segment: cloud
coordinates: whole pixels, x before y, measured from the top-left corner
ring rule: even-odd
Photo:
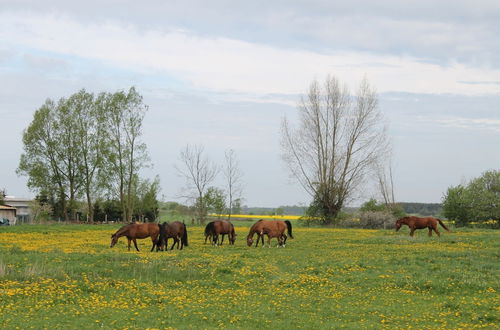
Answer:
[[[150,74],[162,72],[189,84],[192,88],[223,92],[258,94],[301,94],[311,79],[316,78],[322,79],[327,74],[334,74],[353,87],[366,75],[380,92],[396,91],[418,93],[446,93],[472,95],[500,92],[500,85],[490,84],[463,84],[463,81],[494,81],[500,74],[500,70],[469,66],[452,61],[445,66],[426,62],[421,59],[407,56],[385,56],[364,52],[349,51],[337,52],[317,52],[305,50],[273,47],[268,45],[220,37],[209,37],[176,28],[140,30],[136,26],[109,22],[83,23],[66,16],[56,15],[41,15],[25,13],[3,12],[0,16],[0,40],[11,46],[63,55],[75,61],[89,60],[128,71]]]
[[[457,117],[451,117],[453,118],[436,119],[435,122],[445,127],[454,128],[474,130],[487,130],[495,132],[500,132],[500,119],[484,118],[474,118],[476,119]]]

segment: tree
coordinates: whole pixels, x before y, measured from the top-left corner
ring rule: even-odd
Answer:
[[[154,180],[140,180],[139,185],[136,192],[137,200],[136,213],[142,220],[146,220],[151,222],[155,222],[159,214],[159,206],[158,195],[160,191],[160,180],[157,175]]]
[[[79,155],[76,159],[77,164],[81,172],[81,178],[87,205],[88,220],[92,223],[94,219],[93,199],[96,198],[97,192],[102,184],[98,180],[98,171],[102,169],[105,149],[105,120],[103,108],[98,100],[95,99],[93,94],[83,90],[71,96],[67,101],[68,105],[71,109],[72,118],[76,140],[76,146],[79,151]]]
[[[47,203],[41,200],[37,199],[34,200],[29,202],[29,207],[31,211],[31,222],[36,224],[45,221],[49,220],[52,213],[52,207]]]
[[[133,189],[140,169],[148,165],[149,159],[147,152],[146,145],[140,141],[143,120],[148,108],[143,102],[142,96],[133,87],[127,92],[122,91],[112,94],[104,93],[99,96],[99,101],[105,112],[107,138],[106,153],[105,176],[111,179],[106,181],[110,183],[107,188],[112,190],[119,198],[122,210],[122,219],[130,222],[134,211],[134,200]]]
[[[239,163],[236,157],[234,150],[230,149],[225,152],[225,157],[226,165],[224,169],[223,173],[225,177],[227,185],[228,199],[228,218],[230,220],[234,205],[235,200],[241,199],[242,189],[242,177],[243,175],[239,167]]]
[[[180,152],[180,159],[183,166],[181,168],[177,167],[176,168],[180,175],[185,178],[187,187],[188,195],[186,197],[195,201],[196,212],[200,223],[204,223],[207,212],[207,206],[204,197],[210,183],[214,180],[217,175],[219,170],[217,166],[212,163],[204,154],[204,148],[201,146],[193,146],[188,145]]]
[[[24,150],[16,173],[28,176],[28,186],[39,193],[48,196],[53,210],[56,215],[65,219],[75,218],[78,210],[82,211],[79,198],[86,196],[86,212],[92,222],[94,213],[93,200],[98,198],[103,186],[119,197],[122,209],[122,219],[131,220],[134,202],[133,188],[137,183],[139,170],[147,164],[148,160],[145,144],[139,141],[142,131],[142,123],[147,107],[142,102],[142,98],[132,87],[128,92],[102,93],[97,97],[83,89],[67,98],[61,98],[57,103],[49,99],[35,112],[33,120],[23,134]]]
[[[466,225],[471,221],[481,222],[492,219],[497,221],[497,225],[499,225],[500,215],[500,171],[485,171],[480,177],[471,180],[468,184],[464,184],[449,188],[443,198],[443,215],[448,218],[455,220],[457,225]]]
[[[4,201],[6,194],[6,190],[4,189],[0,189],[0,205],[4,205],[5,203],[5,199]]]
[[[209,187],[206,192],[204,199],[208,210],[213,212],[217,214],[219,218],[221,214],[225,211],[226,207],[226,195],[222,189],[217,188],[213,187]]]
[[[78,151],[76,147],[76,139],[66,98],[61,98],[57,104],[49,99],[42,107],[35,112],[33,120],[23,134],[23,146],[24,150],[17,171],[18,175],[28,175],[28,186],[37,191],[57,191],[58,198],[61,205],[61,216],[67,220],[70,212],[73,217],[76,211],[75,201],[81,182],[79,168],[76,162]],[[69,213],[67,201],[69,197]]]
[[[370,171],[372,171],[379,158],[387,152],[388,146],[385,128],[377,104],[377,96],[366,79],[362,81],[354,98],[349,93],[347,87],[342,87],[337,79],[329,76],[322,87],[317,80],[311,83],[307,97],[303,97],[299,104],[299,126],[293,129],[285,117],[282,123],[282,156],[292,175],[310,195],[313,199],[308,211],[309,215],[320,217],[325,224],[332,223],[345,203],[350,200]]]
[[[241,214],[242,210],[242,199],[240,198],[238,198],[234,200],[232,204],[232,214]]]
[[[459,185],[454,187],[449,187],[443,199],[443,214],[446,218],[455,220],[455,224],[458,226],[464,226],[469,222],[472,217],[472,209],[470,203],[470,196],[469,192],[466,187],[462,185]]]

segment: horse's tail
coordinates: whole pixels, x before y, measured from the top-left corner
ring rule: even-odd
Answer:
[[[184,230],[183,235],[181,239],[181,241],[184,246],[188,246],[188,237],[186,225],[183,222],[183,226]]]
[[[156,244],[158,248],[160,248],[164,241],[166,236],[166,230],[167,222],[162,223],[164,224],[158,224],[159,228],[159,236]]]
[[[450,231],[440,219],[436,218],[439,223],[446,231],[450,232]]]
[[[232,243],[233,245],[236,237],[235,228],[234,230],[234,226],[231,222],[231,235]]]
[[[285,222],[287,226],[288,234],[290,237],[291,238],[293,239],[294,238],[292,234],[292,225],[290,221],[288,220],[283,221]]]

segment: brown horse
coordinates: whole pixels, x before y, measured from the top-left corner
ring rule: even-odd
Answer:
[[[188,246],[188,236],[186,226],[185,224],[178,221],[170,223],[165,222],[160,225],[160,234],[159,238],[157,242],[157,251],[162,250],[168,250],[168,239],[173,237],[174,242],[169,250],[172,250],[177,243],[177,249],[179,249],[179,240],[180,242],[180,249],[182,250],[184,246]]]
[[[219,235],[222,235],[220,245],[222,245],[225,235],[228,235],[229,243],[230,245],[234,245],[235,240],[236,236],[234,229],[234,227],[232,223],[226,220],[217,220],[207,224],[205,228],[205,243],[206,245],[207,238],[211,237],[212,245],[218,245],[218,239]]]
[[[111,240],[110,249],[117,243],[119,238],[123,236],[126,236],[128,240],[128,251],[130,251],[131,242],[132,240],[137,251],[139,251],[137,244],[136,239],[142,239],[150,237],[153,243],[152,252],[155,247],[160,230],[159,225],[155,223],[132,223],[122,227],[116,232],[111,236]]]
[[[441,220],[436,218],[430,217],[426,217],[422,218],[414,216],[407,216],[400,219],[396,221],[396,232],[400,229],[403,224],[408,226],[410,229],[410,236],[413,236],[416,229],[423,229],[428,228],[429,232],[428,233],[429,236],[432,236],[432,230],[434,230],[439,237],[441,233],[437,230],[437,226],[438,222],[446,231],[450,231],[444,224]]]
[[[264,235],[268,235],[268,246],[271,247],[270,243],[272,238],[278,238],[278,246],[283,246],[284,248],[288,236],[284,234],[286,228],[289,236],[293,239],[292,230],[292,226],[289,220],[282,221],[278,220],[268,220],[266,221],[261,219],[254,224],[250,229],[247,238],[247,245],[250,246],[253,244],[253,238],[254,234],[257,234],[257,240],[255,245],[257,248],[260,238],[262,242],[262,246],[264,246]]]

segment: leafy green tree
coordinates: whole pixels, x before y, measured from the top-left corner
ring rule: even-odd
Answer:
[[[77,153],[75,139],[73,133],[73,127],[69,122],[68,108],[65,99],[60,99],[58,103],[48,99],[42,107],[35,112],[33,120],[23,134],[23,144],[24,150],[17,170],[18,174],[28,176],[28,186],[32,189],[38,191],[57,191],[58,200],[61,206],[61,213],[58,215],[68,220],[68,205],[73,216],[75,212],[75,200],[77,196],[77,192],[81,182],[79,174],[79,169],[76,163]]]
[[[209,187],[204,197],[205,202],[208,210],[217,214],[220,216],[226,209],[226,199],[227,197],[224,191],[221,189],[213,187]]]
[[[363,204],[360,208],[360,211],[363,212],[371,211],[374,212],[380,211],[384,211],[386,210],[385,205],[381,203],[379,204],[376,199],[373,198]]]
[[[279,207],[275,210],[275,214],[278,215],[283,216],[284,214],[284,209],[283,207]]]
[[[5,203],[4,199],[6,195],[5,189],[1,189],[0,192],[0,205],[5,205]]]
[[[241,214],[242,210],[242,199],[240,198],[238,198],[234,200],[232,204],[232,213],[230,214]]]
[[[396,218],[400,218],[406,215],[406,214],[403,209],[399,204],[395,203],[388,204],[384,203],[378,203],[377,200],[373,199],[373,198],[363,204],[360,208],[361,213],[362,212],[382,212],[390,214],[394,217]]]
[[[149,163],[145,144],[140,141],[142,130],[142,123],[147,107],[142,102],[142,97],[132,87],[128,92],[102,93],[97,97],[83,90],[56,102],[49,99],[35,112],[33,120],[23,134],[24,150],[16,173],[28,176],[28,186],[39,193],[43,193],[50,197],[52,208],[56,216],[66,219],[70,216],[75,220],[77,212],[82,211],[79,199],[84,195],[86,200],[86,212],[91,222],[94,217],[93,200],[97,199],[105,188],[108,196],[118,196],[122,211],[122,219],[130,221],[133,213],[135,193],[132,188],[138,185],[138,171]]]
[[[36,224],[37,223],[41,223],[50,219],[52,212],[52,208],[49,203],[37,199],[34,200],[29,202],[29,207],[31,211],[31,222]]]
[[[152,222],[156,221],[159,214],[159,206],[158,195],[160,191],[160,181],[158,176],[153,180],[140,180],[136,195],[137,197],[137,202],[135,212],[137,216],[143,220],[146,220]]]
[[[139,170],[149,164],[149,158],[146,146],[141,140],[143,120],[148,108],[143,102],[142,96],[132,87],[128,92],[120,91],[113,94],[108,93],[104,93],[99,96],[99,103],[104,109],[106,137],[105,156],[106,161],[104,165],[104,176],[108,178],[108,189],[119,198],[122,210],[122,220],[131,221],[134,209],[134,186]]]
[[[449,187],[443,199],[443,215],[449,219],[455,220],[457,225],[467,225],[470,221],[481,222],[491,219],[497,220],[497,225],[500,219],[500,171],[486,171],[479,177],[472,180],[467,184]]]
[[[71,110],[77,149],[79,150],[79,156],[76,161],[81,172],[81,180],[87,205],[88,220],[92,223],[94,220],[94,214],[93,201],[97,197],[99,190],[103,184],[100,180],[105,179],[98,176],[99,170],[103,168],[103,162],[105,150],[105,115],[104,110],[99,101],[94,95],[82,90],[67,99],[68,106]]]

